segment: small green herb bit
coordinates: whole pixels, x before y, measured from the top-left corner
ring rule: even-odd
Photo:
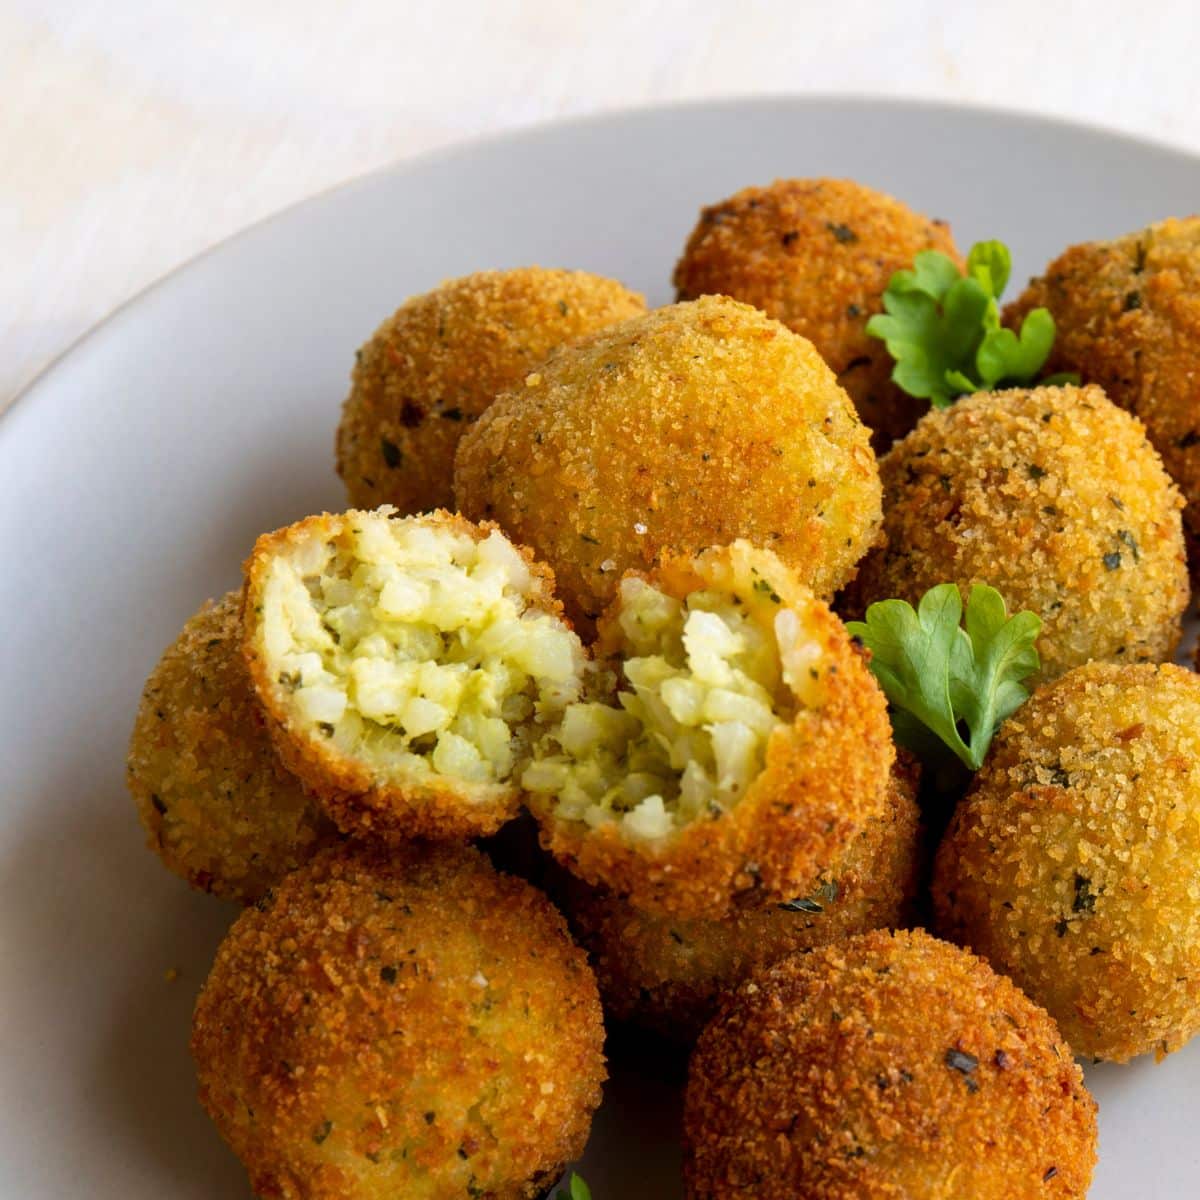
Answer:
[[[998,303],[1011,271],[1011,255],[1002,241],[977,242],[969,253],[965,276],[948,256],[933,250],[917,253],[912,270],[900,270],[893,275],[883,296],[884,313],[873,316],[867,324],[867,333],[884,341],[895,363],[891,378],[902,390],[915,397],[929,399],[935,407],[947,407],[958,395],[1003,386],[1031,384],[1047,360],[1055,338],[1055,322],[1047,309],[1039,308],[1027,313],[1018,332],[1001,326]],[[1076,376],[1054,376],[1054,382],[1079,381]]]
[[[870,668],[884,690],[892,710],[893,729],[898,742],[925,759],[935,756],[940,741],[971,771],[979,770],[995,731],[1030,695],[1023,682],[1041,667],[1035,644],[1042,623],[1037,615],[1027,610],[1008,617],[1002,596],[986,584],[973,586],[967,603],[964,628],[959,625],[963,614],[958,585],[945,582],[926,591],[915,611],[906,601],[891,599],[869,605],[864,622],[849,622],[846,628],[872,652]]]
[[[554,1196],[554,1200],[591,1200],[591,1194],[590,1189],[582,1177],[573,1171],[568,1180],[568,1191],[564,1192],[562,1188],[557,1189]]]

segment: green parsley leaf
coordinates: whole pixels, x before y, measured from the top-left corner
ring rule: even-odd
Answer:
[[[922,251],[915,256],[912,270],[895,271],[882,298],[885,312],[870,317],[866,333],[884,341],[895,363],[891,379],[908,394],[929,400],[936,407],[946,407],[962,394],[1004,386],[1026,385],[1034,381],[1050,354],[1056,329],[1050,311],[1039,307],[1026,315],[1019,330],[1007,329],[1000,324],[999,300],[1011,274],[1011,254],[1001,241],[976,243],[969,252],[965,275],[949,257],[937,251]],[[1078,382],[1078,376],[1060,375],[1047,382]]]
[[[1026,610],[1009,617],[1001,594],[987,585],[973,585],[966,608],[965,630],[960,624],[963,612],[958,586],[948,582],[927,590],[915,610],[906,601],[891,599],[869,605],[864,622],[849,622],[846,628],[872,652],[870,667],[889,701],[896,740],[928,762],[945,746],[971,771],[979,770],[996,729],[1030,696],[1023,682],[1040,668],[1040,659],[1034,644],[1043,624],[1037,615]]]
[[[572,1172],[568,1181],[568,1191],[564,1192],[561,1188],[556,1190],[554,1200],[591,1200],[591,1194],[589,1186],[579,1174]]]

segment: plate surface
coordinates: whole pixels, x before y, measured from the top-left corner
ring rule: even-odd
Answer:
[[[0,596],[6,624],[0,639],[0,798],[0,1195],[33,1199],[87,1196],[92,1200],[205,1200],[249,1196],[243,1173],[198,1108],[186,1046],[191,1003],[233,909],[187,890],[148,854],[122,780],[125,745],[143,678],[197,604],[237,583],[239,564],[257,533],[344,501],[333,467],[332,439],[354,349],[406,296],[473,269],[541,263],[609,273],[665,303],[672,265],[701,204],[779,176],[851,176],[952,222],[959,244],[994,235],[1014,248],[1016,285],[1070,242],[1121,233],[1163,216],[1194,211],[1200,191],[1200,159],[1097,131],[997,113],[923,105],[811,98],[750,101],[644,111],[534,130],[406,163],[305,203],[217,248],[141,296],[74,348],[0,420]],[[1200,1164],[1194,1107],[1200,1092],[1200,1043],[1165,1060],[1087,1071],[1101,1106],[1101,1158],[1092,1200],[1177,1200],[1194,1195]],[[598,1200],[678,1196],[675,1089],[622,1069],[612,1083],[583,1168]]]

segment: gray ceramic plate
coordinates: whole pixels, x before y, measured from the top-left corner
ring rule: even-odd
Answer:
[[[142,682],[164,646],[200,601],[231,586],[256,533],[343,501],[332,463],[332,436],[354,349],[405,296],[472,269],[535,263],[581,267],[615,276],[665,302],[672,264],[700,204],[778,176],[850,175],[953,222],[960,244],[995,235],[1014,247],[1018,282],[1067,244],[1200,208],[1200,159],[1097,131],[992,112],[890,102],[809,98],[734,102],[636,112],[519,133],[406,163],[301,205],[223,245],[138,298],[64,356],[0,421],[0,681],[0,798],[0,1195],[101,1200],[196,1200],[249,1195],[241,1170],[198,1109],[186,1046],[191,1003],[233,910],[187,890],[146,852],[122,779],[124,746]],[[1088,1071],[1101,1105],[1101,1160],[1094,1200],[1177,1200],[1197,1194],[1200,1044],[1165,1060]],[[584,1167],[598,1200],[678,1196],[675,1091],[624,1070],[612,1082]]]

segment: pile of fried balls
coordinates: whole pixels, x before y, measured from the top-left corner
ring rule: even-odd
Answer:
[[[1076,1058],[1121,1061],[1178,1050],[1200,1027],[1200,676],[1174,664],[1200,543],[1200,218],[1167,221],[1117,240],[1068,248],[1003,315],[1008,323],[1043,305],[1058,325],[1052,365],[1081,382],[976,393],[932,410],[893,383],[887,347],[865,331],[893,274],[930,248],[963,262],[947,226],[853,181],[783,180],[705,207],[673,274],[678,302],[653,310],[619,282],[573,270],[485,270],[406,301],[358,350],[335,444],[350,507],[262,535],[246,558],[244,586],[196,612],[147,680],[129,748],[128,783],[153,850],[191,885],[242,905],[197,1000],[191,1037],[202,1102],[262,1197],[283,1200],[512,1200],[545,1196],[584,1149],[605,1078],[605,1021],[688,1050],[682,1185],[689,1200],[829,1200],[1084,1197],[1096,1162],[1096,1110]],[[895,744],[887,699],[844,620],[943,583],[988,585],[1042,621],[1032,696],[1000,727],[982,768],[947,811],[927,802],[918,759]]]

